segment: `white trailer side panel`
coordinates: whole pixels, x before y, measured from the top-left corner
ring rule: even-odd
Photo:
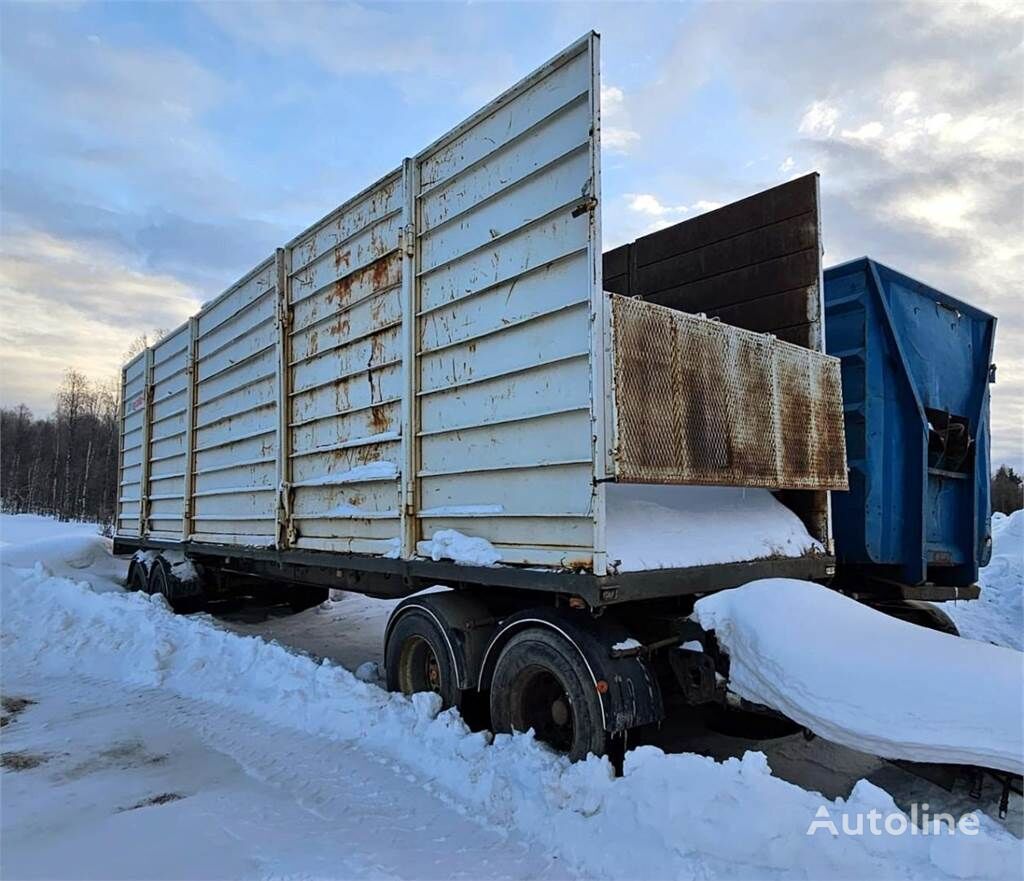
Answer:
[[[287,417],[290,440],[286,479],[289,493],[290,540],[293,547],[347,552],[398,555],[400,548],[401,407],[404,385],[403,373],[400,233],[403,225],[404,189],[396,171],[300,236],[290,250],[289,300],[290,308],[287,355],[289,409]]]
[[[117,518],[116,531],[118,535],[139,537],[141,519],[143,458],[147,395],[147,352],[143,351],[122,368],[120,412],[120,439]]]
[[[196,325],[194,384],[194,494],[192,502],[193,540],[245,545],[274,545],[277,519],[277,451],[278,439],[277,386],[277,300],[275,263],[268,260],[200,312]]]
[[[305,231],[201,311],[197,317],[126,368],[120,535],[138,535],[139,506],[150,506],[150,538],[409,557],[429,551],[429,540],[445,527],[490,540],[505,562],[587,569],[593,565],[603,506],[595,503],[595,441],[603,432],[603,364],[599,225],[597,36],[591,33],[402,166]]]
[[[594,544],[594,472],[591,353],[594,235],[591,213],[596,208],[596,35],[589,35],[417,157],[415,165],[416,280],[414,301],[417,314],[415,384],[418,550],[428,554],[433,533],[446,528],[489,539],[505,562],[586,568],[592,564]]]
[[[146,535],[156,539],[179,540],[182,534],[185,499],[185,475],[187,464],[187,441],[189,396],[188,355],[191,342],[189,323],[185,324],[153,346],[152,387],[149,415],[149,460]]]

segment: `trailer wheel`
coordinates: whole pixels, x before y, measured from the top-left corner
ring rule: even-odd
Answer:
[[[137,560],[133,559],[130,563],[126,581],[126,586],[129,591],[138,592],[149,593],[148,576],[144,564]]]
[[[156,558],[150,568],[148,590],[152,594],[161,593],[175,612],[184,614],[201,610],[205,605],[205,594],[201,584],[197,579],[183,580],[176,576],[169,561],[161,556]]]
[[[607,735],[604,729],[600,700],[593,678],[576,649],[551,631],[531,628],[512,637],[498,658],[491,683],[490,710],[493,731],[501,733],[522,732],[532,729],[537,739],[566,754],[573,761],[585,758],[588,754],[603,755],[607,747]]]
[[[445,708],[458,705],[460,692],[449,650],[444,637],[436,624],[426,615],[418,611],[410,611],[401,617],[390,632],[385,650],[387,689],[409,695],[421,692],[434,692],[441,696]]]

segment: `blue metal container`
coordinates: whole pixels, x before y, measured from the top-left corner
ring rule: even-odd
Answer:
[[[839,564],[905,584],[969,585],[991,554],[989,384],[994,372],[992,357],[996,318],[866,257],[824,271],[827,352],[841,359],[850,491],[832,494],[835,542]]]

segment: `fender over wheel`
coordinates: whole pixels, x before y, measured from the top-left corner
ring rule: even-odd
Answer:
[[[205,605],[205,593],[201,582],[196,578],[184,580],[175,575],[171,563],[162,556],[158,556],[149,569],[148,591],[152,594],[158,593],[164,596],[173,611],[184,614],[201,610]]]

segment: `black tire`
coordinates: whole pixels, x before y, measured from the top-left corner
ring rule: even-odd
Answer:
[[[315,586],[297,585],[290,585],[288,595],[290,608],[294,613],[298,613],[326,602],[329,596],[329,589]]]
[[[151,594],[162,594],[174,612],[184,614],[199,611],[205,608],[205,595],[201,583],[197,580],[182,581],[173,574],[171,563],[161,556],[156,558],[150,567],[148,589]]]
[[[447,643],[437,624],[425,614],[414,610],[402,615],[391,630],[385,649],[386,682],[389,690],[409,695],[418,692],[435,692],[441,696],[444,708],[459,706],[461,693]]]
[[[532,728],[536,737],[556,750],[567,754],[571,761],[581,760],[589,754],[604,755],[608,747],[608,737],[604,728],[600,699],[592,677],[577,649],[553,631],[537,628],[523,631],[513,636],[504,648],[496,664],[490,690],[490,710],[492,729],[499,733],[523,732]]]
[[[126,581],[126,587],[128,591],[149,593],[149,583],[145,565],[138,560],[133,559],[130,563]]]
[[[901,620],[954,636],[961,636],[955,623],[946,612],[929,602],[914,600],[893,600],[878,602],[871,606],[877,610]]]

